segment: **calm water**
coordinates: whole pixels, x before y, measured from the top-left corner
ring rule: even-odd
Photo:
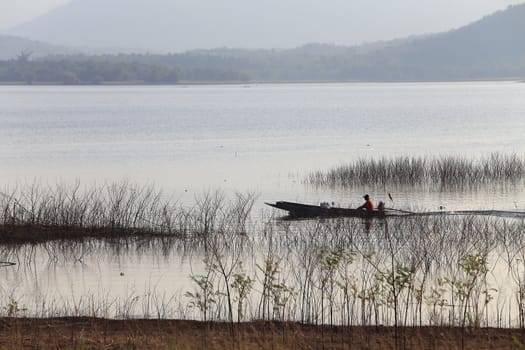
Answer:
[[[358,158],[403,155],[457,155],[479,157],[494,152],[525,154],[525,84],[510,82],[478,82],[472,83],[357,84],[320,84],[148,87],[0,87],[0,184],[8,186],[34,182],[49,183],[79,181],[85,184],[126,179],[139,184],[154,184],[189,206],[203,190],[248,191],[259,193],[258,209],[263,201],[295,200],[315,203],[324,200],[357,205],[363,192],[370,192],[374,198],[385,198],[387,192],[393,192],[398,207],[414,207],[431,210],[443,205],[450,209],[525,209],[525,188],[486,188],[473,192],[429,192],[412,190],[356,188],[344,191],[309,188],[301,183],[309,171],[330,168]],[[72,295],[101,294],[122,295],[154,285],[162,290],[177,284],[186,285],[190,267],[175,251],[169,259],[140,258],[132,254],[116,259],[101,247],[102,260],[95,256],[77,263],[50,264],[48,252],[38,253],[34,268],[20,267],[0,270],[0,279],[5,295],[14,290],[23,295]]]
[[[0,87],[0,161],[2,165],[0,183],[9,184],[36,180],[55,183],[58,179],[69,182],[79,179],[84,183],[119,180],[125,178],[137,183],[153,183],[191,203],[194,195],[204,189],[247,190],[259,193],[264,200],[287,199],[308,200],[331,199],[341,202],[359,201],[360,188],[353,193],[330,193],[305,189],[300,182],[310,170],[329,168],[360,157],[399,155],[455,154],[478,156],[497,151],[523,153],[525,149],[525,84],[506,82],[486,83],[252,85],[240,86],[156,87]],[[433,197],[420,202],[433,207],[440,200]],[[399,193],[397,198],[401,200],[411,194]],[[385,193],[372,193],[378,198]],[[509,200],[515,203],[520,197]]]

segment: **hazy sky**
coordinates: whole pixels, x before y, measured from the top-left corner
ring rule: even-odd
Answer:
[[[69,2],[69,0],[0,0],[0,29],[4,29],[28,20],[45,13],[57,6]]]
[[[390,39],[415,34],[432,33],[444,31],[462,26],[510,5],[525,2],[525,0],[304,0],[300,1],[290,0],[281,0],[283,4],[300,4],[301,8],[296,11],[296,15],[301,16],[309,23],[306,27],[318,36],[310,35],[313,41],[327,42],[347,44],[368,41]],[[71,0],[0,0],[0,30],[9,28],[19,23],[27,21]],[[209,0],[209,6],[207,0],[200,0],[201,8],[208,8],[207,16],[213,16],[213,7],[220,7],[223,0]],[[245,2],[252,2],[255,8],[271,4],[265,0],[243,0],[245,7],[253,6]],[[333,18],[329,23],[316,23],[309,18],[321,18],[326,12],[330,14],[324,18]],[[178,1],[189,3],[193,1],[171,0],[167,2],[172,6],[177,6]],[[145,8],[152,3],[148,0],[143,0],[141,6]],[[322,37],[325,27],[333,26],[332,31],[326,30],[326,37]],[[236,19],[235,9],[231,8],[232,22]],[[96,4],[101,2],[92,0],[76,0]],[[304,31],[304,28],[289,28],[291,32],[295,31]],[[271,24],[275,19],[269,17],[265,23]],[[273,13],[278,13],[279,8],[275,8]],[[295,42],[290,45],[303,43]],[[104,0],[108,2],[117,0]],[[350,34],[347,28],[351,28]]]

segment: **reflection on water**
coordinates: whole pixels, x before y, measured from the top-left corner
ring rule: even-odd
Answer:
[[[5,247],[0,255],[6,260],[16,262],[16,266],[2,270],[2,295],[15,297],[32,314],[41,315],[48,312],[52,317],[56,311],[60,314],[90,314],[100,308],[106,311],[99,316],[108,317],[123,317],[117,308],[118,304],[129,303],[131,299],[139,297],[141,304],[147,295],[153,297],[168,296],[172,298],[189,288],[188,278],[192,268],[198,268],[201,264],[198,247],[189,249],[183,241],[162,239],[150,240],[135,239],[131,240],[113,240],[109,241],[91,240],[80,242],[53,242],[42,244]],[[128,310],[129,315],[143,314],[141,309]],[[150,309],[148,316],[155,316]],[[170,308],[166,313],[175,311]]]
[[[105,317],[169,317],[202,319],[204,310],[195,305],[207,294],[206,319],[229,320],[230,300],[234,319],[283,319],[326,324],[407,324],[459,325],[463,323],[494,326],[522,326],[524,321],[521,317],[525,304],[522,298],[525,278],[525,221],[521,219],[469,216],[423,216],[369,221],[349,218],[317,220],[283,221],[270,218],[250,228],[248,235],[218,230],[205,237],[181,239],[176,237],[152,239],[89,240],[82,242],[52,242],[36,245],[4,246],[0,254],[7,261],[14,261],[18,265],[0,270],[2,300],[15,299],[21,307],[20,314],[44,316],[61,315],[93,315]]]

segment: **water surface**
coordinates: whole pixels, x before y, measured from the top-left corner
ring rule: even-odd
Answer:
[[[358,194],[365,189],[335,193],[303,188],[302,179],[310,170],[325,169],[362,157],[406,155],[457,155],[477,157],[496,152],[524,154],[525,148],[525,105],[522,98],[525,84],[509,82],[471,83],[357,84],[303,84],[210,86],[142,87],[0,87],[0,160],[3,165],[0,180],[5,183],[39,180],[52,182],[80,180],[84,183],[127,179],[140,183],[154,183],[191,201],[195,193],[208,188],[258,192],[264,200],[283,199],[317,201],[330,198],[339,202],[359,201]],[[510,192],[504,198],[490,197],[487,202],[497,210],[502,205],[521,201]],[[424,199],[428,206],[457,199]],[[401,201],[410,194],[398,193],[396,198]],[[376,198],[385,194],[381,193],[372,193]]]
[[[388,191],[395,197],[390,206],[431,210],[443,206],[450,210],[487,209],[506,210],[525,209],[525,189],[520,185],[495,184],[470,191],[359,187],[344,189],[314,188],[304,185],[303,180],[310,171],[329,168],[360,158],[407,155],[483,157],[493,152],[525,154],[525,84],[510,82],[338,84],[303,84],[151,87],[0,87],[0,184],[11,187],[36,182],[53,184],[57,182],[90,184],[126,180],[139,184],[153,184],[187,205],[192,205],[195,196],[206,190],[222,190],[228,195],[236,191],[249,191],[259,194],[255,221],[265,201],[288,200],[316,203],[322,200],[334,201],[343,206],[360,204],[362,193],[368,192],[376,199],[386,199]],[[121,255],[103,244],[87,251],[82,247],[67,256],[59,246],[55,255],[47,246],[37,247],[25,246],[17,254],[4,257],[18,262],[15,268],[0,268],[1,293],[4,297],[13,296],[37,309],[43,299],[56,300],[58,305],[71,305],[96,296],[102,300],[113,300],[136,295],[184,293],[190,284],[188,274],[202,270],[202,254],[198,252],[190,265],[184,250],[173,249],[160,257],[156,248],[133,245]]]

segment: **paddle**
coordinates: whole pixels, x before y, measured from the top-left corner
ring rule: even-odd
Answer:
[[[389,210],[403,213],[408,214],[415,214],[415,212],[409,211],[393,208],[385,208],[385,210]]]
[[[389,210],[403,213],[408,214],[414,214],[414,212],[402,210],[400,209],[390,208],[386,208],[385,206],[385,210]],[[393,205],[394,201],[393,197],[391,193],[392,192],[388,192],[388,196],[392,203]]]

